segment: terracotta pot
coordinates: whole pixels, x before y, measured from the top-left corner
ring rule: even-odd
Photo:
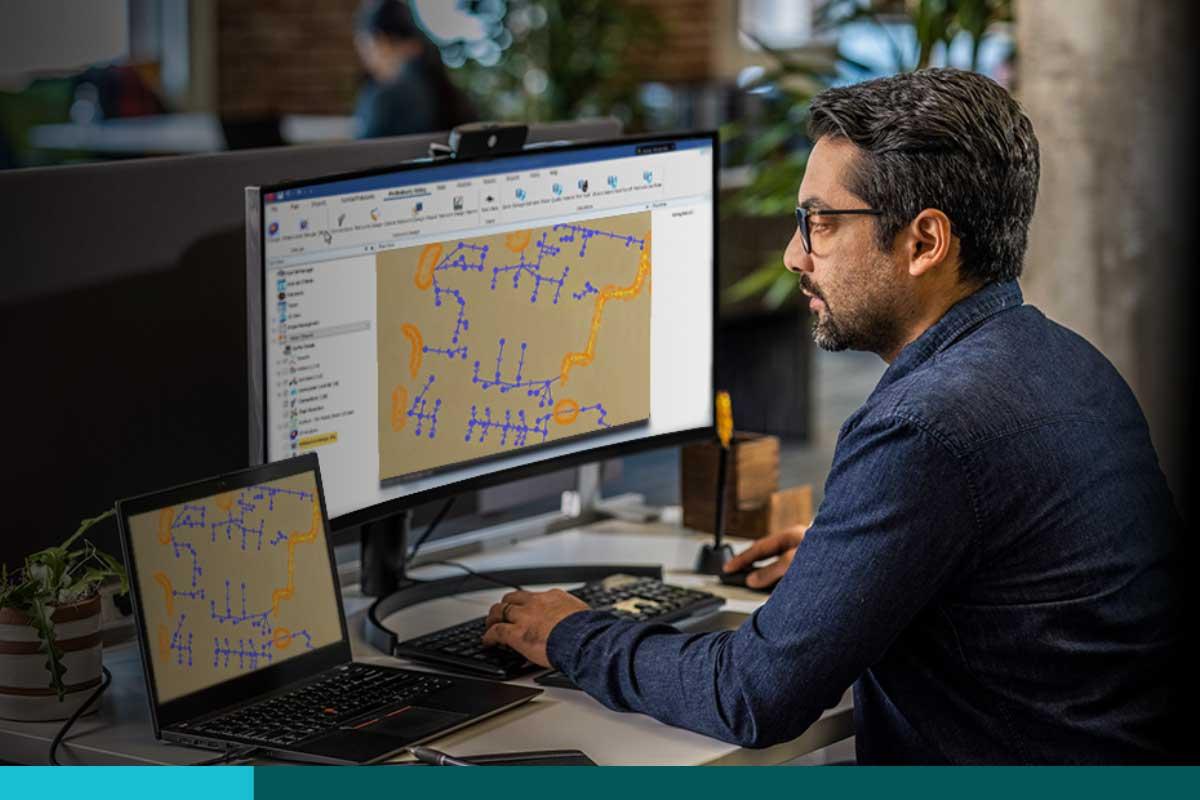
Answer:
[[[63,676],[67,692],[61,702],[51,685],[51,677],[46,665],[48,655],[40,650],[41,640],[26,614],[13,609],[0,608],[0,718],[25,721],[42,721],[66,719],[79,707],[101,680],[101,601],[98,595],[85,600],[56,607],[52,615],[58,648],[62,651],[62,661],[67,670]],[[96,703],[89,712],[94,712],[100,703]]]

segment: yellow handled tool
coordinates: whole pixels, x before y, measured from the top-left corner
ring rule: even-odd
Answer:
[[[716,396],[715,405],[717,436],[723,448],[728,450],[733,432],[733,422],[731,401],[729,393],[725,391],[719,391]]]
[[[696,571],[701,574],[720,575],[723,566],[733,555],[731,547],[723,542],[725,510],[725,499],[730,445],[733,433],[733,419],[730,393],[720,390],[715,397],[715,419],[717,436],[721,446],[719,453],[716,504],[716,518],[714,522],[714,540],[712,544],[703,545],[697,561]]]

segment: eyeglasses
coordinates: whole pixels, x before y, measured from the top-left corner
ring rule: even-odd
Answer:
[[[871,209],[817,209],[811,210],[798,206],[795,211],[802,242],[805,252],[811,254],[812,250],[811,234],[809,224],[809,217],[841,215],[866,215],[879,216],[885,213],[879,210]]]

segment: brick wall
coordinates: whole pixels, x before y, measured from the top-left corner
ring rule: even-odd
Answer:
[[[360,0],[258,0],[254,2],[218,0],[216,25],[217,107],[221,113],[236,115],[283,113],[349,114],[362,73],[353,45],[353,16]],[[666,40],[654,52],[638,59],[646,79],[670,82],[699,82],[714,76],[717,32],[719,6],[734,0],[628,0],[655,10],[666,30]]]
[[[679,82],[688,83],[703,81],[714,77],[716,62],[714,44],[717,40],[718,6],[725,4],[733,5],[736,0],[628,0],[629,4],[648,7],[656,13],[665,30],[665,42],[645,59],[634,56],[647,81]]]
[[[360,0],[258,0],[249,3],[238,0],[217,0],[217,106],[221,113],[240,115],[271,113],[349,114],[362,73],[353,44],[353,16]]]

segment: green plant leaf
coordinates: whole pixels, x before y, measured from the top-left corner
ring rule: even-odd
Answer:
[[[745,132],[745,124],[737,122],[726,122],[719,126],[718,131],[719,140],[723,143],[727,142],[740,136]]]
[[[782,265],[782,251],[779,251],[779,260],[772,262],[765,263],[729,286],[724,293],[724,297],[727,302],[735,303],[757,295],[769,289],[778,278],[781,271],[785,276],[789,274]]]
[[[129,585],[128,576],[123,562],[106,553],[101,551],[97,551],[97,555],[105,565],[107,572],[106,577],[116,577],[119,581],[119,587],[116,594],[126,594],[129,590]]]
[[[778,309],[792,296],[798,291],[798,281],[795,275],[785,270],[782,274],[778,275],[764,295],[763,301],[767,308],[773,310]]]
[[[37,631],[42,644],[41,648],[47,655],[46,668],[50,675],[50,686],[55,689],[60,702],[65,698],[65,685],[63,677],[68,668],[62,663],[62,652],[57,646],[52,618],[53,610],[42,597],[34,597],[27,612],[33,626]]]
[[[771,127],[765,131],[751,143],[747,150],[747,159],[752,162],[763,160],[794,136],[796,132],[790,125],[780,124]]]
[[[90,528],[96,524],[111,516],[115,513],[115,509],[109,509],[95,517],[82,520],[79,527],[60,547],[64,549],[68,548]]]

